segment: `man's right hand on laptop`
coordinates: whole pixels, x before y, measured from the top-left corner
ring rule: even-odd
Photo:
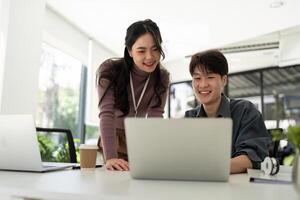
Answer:
[[[105,165],[106,169],[113,171],[129,171],[129,167],[128,162],[123,159],[114,158],[110,159],[106,160],[106,161]]]

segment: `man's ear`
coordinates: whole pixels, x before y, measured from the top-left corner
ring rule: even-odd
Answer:
[[[229,76],[226,75],[222,76],[222,84],[224,88],[227,84],[228,78],[228,77]]]

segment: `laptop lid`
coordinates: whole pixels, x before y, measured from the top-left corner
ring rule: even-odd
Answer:
[[[37,137],[36,129],[33,117],[30,115],[0,115],[0,169],[5,170],[29,171],[38,172],[51,171],[65,168],[73,166],[74,164],[67,163],[65,164],[57,163],[52,163],[45,167],[43,167]]]
[[[227,181],[230,173],[231,144],[232,130],[232,120],[223,118],[189,118],[179,119],[143,118],[126,118],[125,121],[126,136],[129,160],[130,173],[133,178],[150,179],[164,179],[187,180],[214,181]]]

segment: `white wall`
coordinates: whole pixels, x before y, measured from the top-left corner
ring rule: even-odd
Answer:
[[[279,66],[283,67],[286,66],[298,64],[300,63],[300,26],[296,28],[291,30],[283,31],[281,32],[280,37],[280,57]]]
[[[9,7],[6,0],[1,2],[1,12],[4,8],[6,14],[7,24],[5,22],[2,28],[7,35],[6,40],[6,45],[4,48],[4,52],[5,57],[2,66],[2,72],[0,81],[2,89],[0,95],[1,100],[0,109],[0,114],[24,113],[31,114],[35,114],[37,99],[37,90],[38,76],[40,61],[41,42],[42,24],[45,2],[45,0],[25,0],[27,1],[13,0],[9,0]]]
[[[86,123],[91,125],[95,125],[98,126],[99,122],[98,115],[99,111],[98,110],[98,99],[96,87],[95,83],[96,79],[96,72],[98,68],[102,62],[109,58],[116,57],[117,55],[111,52],[102,46],[98,43],[91,40],[90,43],[90,54],[88,74],[88,81],[87,85],[88,87],[87,91],[86,108]]]
[[[4,66],[6,51],[6,45],[8,24],[9,8],[9,0],[0,0],[0,96],[2,93],[3,83],[1,80],[3,80],[4,72]],[[1,106],[2,99],[1,97],[0,100],[0,104]]]
[[[162,62],[163,65],[170,73],[171,82],[177,82],[182,81],[191,80],[191,77],[189,71],[189,66],[190,58],[184,58],[182,59],[174,60],[166,63]]]
[[[83,62],[86,66],[88,62],[88,46],[89,36],[79,30],[55,12],[50,8],[46,6],[46,10],[43,25],[43,41],[58,49],[59,49],[68,54]]]

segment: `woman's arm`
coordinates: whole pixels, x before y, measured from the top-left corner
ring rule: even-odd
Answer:
[[[98,100],[102,99],[98,106],[99,112],[99,120],[100,118],[99,126],[100,124],[99,129],[101,138],[101,142],[103,149],[104,159],[106,160],[112,158],[117,158],[117,145],[115,144],[116,140],[115,123],[114,121],[115,103],[113,87],[111,85],[109,88],[110,81],[106,79],[102,78],[97,84]],[[111,70],[112,66],[111,60],[107,60],[101,64],[98,70],[98,76],[102,73]]]

